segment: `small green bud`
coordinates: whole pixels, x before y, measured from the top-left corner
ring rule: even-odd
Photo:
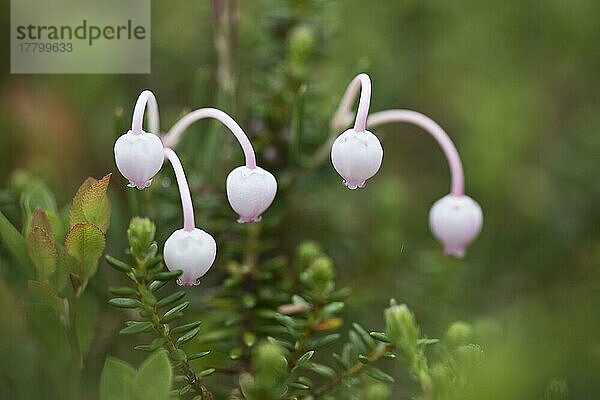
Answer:
[[[467,344],[471,342],[473,335],[473,329],[471,325],[465,322],[459,321],[451,324],[446,333],[445,338],[445,342],[449,349],[454,349],[459,346]]]
[[[366,400],[389,400],[391,397],[391,392],[390,388],[386,384],[378,382],[367,386],[364,391],[363,398]]]
[[[255,352],[255,359],[257,368],[265,367],[265,369],[274,369],[274,370],[287,368],[287,362],[283,354],[284,354],[283,349],[279,346],[275,344],[270,343],[266,343],[259,346]]]
[[[322,253],[321,249],[317,243],[310,241],[308,241],[301,244],[298,248],[297,252],[299,261],[303,268],[308,265],[317,257]]]
[[[294,28],[291,32],[289,38],[289,52],[291,61],[296,64],[305,64],[308,60],[313,52],[315,41],[315,34],[312,28],[306,25],[302,25]]]
[[[19,194],[23,191],[32,179],[31,175],[26,171],[21,169],[17,169],[10,174],[8,181],[8,186],[14,193]]]
[[[310,266],[309,269],[311,273],[313,281],[316,283],[323,283],[331,281],[335,277],[335,273],[332,262],[330,258],[325,256],[321,256],[316,258]]]
[[[283,348],[277,344],[271,343],[266,343],[257,347],[254,353],[253,363],[255,371],[255,383],[257,387],[263,390],[268,389],[273,389],[283,384],[287,375],[287,369],[288,365],[285,357]]]
[[[149,249],[154,240],[156,228],[154,224],[150,219],[146,218],[134,217],[131,221],[127,231],[129,243],[133,254],[137,257],[144,256]]]
[[[305,271],[301,274],[300,278],[303,283],[314,290],[318,297],[331,292],[335,287],[333,279],[335,276],[335,271],[331,259],[325,256],[320,256],[315,259]]]
[[[386,334],[393,343],[400,347],[406,352],[411,352],[416,351],[417,342],[419,337],[419,331],[416,325],[414,316],[410,310],[405,304],[392,306],[385,310],[386,330]]]
[[[545,390],[543,400],[564,400],[568,399],[569,395],[569,388],[564,380],[560,380],[554,379],[548,385]]]

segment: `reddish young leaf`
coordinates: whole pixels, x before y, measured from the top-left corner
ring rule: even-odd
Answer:
[[[49,276],[53,274],[56,268],[57,258],[57,254],[53,242],[45,231],[40,226],[36,226],[31,229],[27,242],[29,254],[37,270],[39,279],[44,282],[47,282]]]
[[[82,205],[84,195],[90,187],[99,181],[89,176],[81,185],[75,195],[72,201],[69,214],[69,220],[71,229],[77,223],[85,222],[85,217],[83,212]]]
[[[69,232],[65,240],[65,249],[67,254],[75,259],[79,264],[79,269],[78,274],[84,278],[89,278],[96,272],[98,261],[104,251],[105,245],[105,237],[101,230],[96,226],[90,223],[78,223]]]
[[[53,238],[53,230],[52,225],[45,210],[41,208],[36,208],[32,216],[30,227],[32,230],[34,227],[38,227],[46,233],[49,238]]]
[[[91,223],[99,227],[102,232],[106,232],[109,224],[110,210],[110,203],[107,194],[107,190],[111,175],[112,174],[108,174],[99,181],[90,186],[83,195],[81,206],[84,214],[85,222]]]
[[[74,270],[79,271],[78,262],[68,255],[66,250],[63,245],[59,243],[55,243],[55,248],[57,252],[57,265],[56,270],[52,277],[51,276],[50,282],[58,293],[59,293],[63,290],[67,283],[69,273]]]

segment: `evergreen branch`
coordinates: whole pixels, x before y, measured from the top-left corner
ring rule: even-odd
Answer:
[[[383,344],[379,346],[379,348],[366,357],[369,359],[367,363],[360,361],[356,362],[352,367],[336,376],[336,378],[313,391],[315,398],[319,398],[342,383],[345,379],[359,375],[371,364],[381,359],[388,352],[393,351],[395,347],[391,344]]]

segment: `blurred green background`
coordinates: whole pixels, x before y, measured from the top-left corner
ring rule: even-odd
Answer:
[[[125,226],[134,212],[156,219],[161,241],[180,223],[179,205],[169,169],[165,168],[150,192],[129,193],[113,162],[112,146],[117,135],[126,131],[137,94],[147,87],[157,95],[164,131],[187,109],[215,105],[230,113],[249,132],[258,152],[259,163],[274,172],[284,187],[273,208],[279,224],[271,238],[274,253],[290,254],[301,240],[317,240],[337,264],[339,281],[355,290],[345,313],[374,330],[382,324],[381,310],[391,296],[410,305],[428,336],[439,337],[451,321],[462,320],[474,323],[487,360],[476,381],[480,399],[540,399],[551,379],[565,380],[572,399],[595,399],[600,394],[600,311],[600,79],[600,2],[591,0],[419,1],[415,0],[239,1],[239,29],[230,36],[230,70],[214,46],[213,12],[209,1],[152,1],[152,73],[148,75],[11,75],[7,56],[0,65],[0,180],[6,188],[0,198],[0,208],[14,223],[20,223],[19,208],[11,187],[17,169],[43,179],[65,205],[84,178],[114,172],[111,188],[113,215],[108,235],[108,251],[119,254],[125,246]],[[385,151],[383,167],[364,190],[348,192],[328,161],[316,168],[289,168],[290,156],[308,160],[330,135],[328,123],[347,84],[357,72],[368,72],[373,82],[372,112],[395,107],[417,110],[435,119],[453,137],[464,162],[467,193],[483,206],[484,229],[462,261],[445,257],[428,230],[427,213],[433,202],[447,193],[450,177],[443,155],[430,137],[414,127],[394,125],[376,129]],[[225,244],[214,269],[224,268],[226,258],[236,255],[236,236],[226,234],[235,217],[224,201],[224,179],[231,167],[240,163],[242,156],[226,132],[216,125],[202,122],[190,130],[179,150],[191,182],[199,224],[220,234]],[[115,336],[122,318],[103,304],[107,285],[116,275],[102,265],[89,296],[90,315],[100,321],[91,335],[89,362],[90,399],[96,397],[95,381],[107,353],[131,360],[130,346]],[[5,250],[0,247],[1,302],[0,339],[20,330],[19,304],[23,301],[25,281],[15,274]],[[35,349],[1,340],[0,389],[10,394],[9,382],[24,384],[41,372],[20,357]],[[9,3],[5,0],[0,7],[5,34],[0,46],[8,54]],[[299,149],[289,150],[290,131],[298,133]],[[406,398],[401,384],[392,398]],[[407,375],[400,366],[394,374]],[[218,272],[210,283],[219,283]]]

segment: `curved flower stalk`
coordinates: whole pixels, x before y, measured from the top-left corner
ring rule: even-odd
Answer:
[[[274,199],[277,189],[277,182],[272,174],[256,165],[256,157],[251,143],[246,134],[233,118],[221,110],[210,108],[203,108],[191,112],[179,120],[162,139],[166,147],[175,147],[185,130],[195,122],[207,118],[213,118],[223,123],[237,139],[244,153],[246,162],[244,166],[238,167],[231,171],[227,178],[226,185],[228,199],[232,208],[239,214],[238,223],[251,223],[260,221],[262,213],[270,206]]]
[[[448,162],[451,175],[451,194],[457,196],[462,196],[464,193],[464,174],[461,160],[457,150],[453,142],[445,131],[434,121],[430,118],[416,111],[397,109],[372,113],[369,117],[369,127],[373,128],[377,126],[395,122],[402,122],[411,124],[420,127],[432,136],[440,146]]]
[[[348,86],[342,98],[334,116],[331,121],[331,126],[332,130],[339,131],[349,126],[355,117],[355,121],[354,129],[359,132],[365,131],[370,104],[371,90],[371,81],[369,76],[365,73],[361,73],[354,78]],[[355,116],[352,110],[352,106],[360,90],[360,96],[358,108]]]
[[[477,237],[481,230],[483,221],[483,215],[480,207],[471,197],[464,195],[464,174],[461,159],[453,142],[445,131],[432,119],[418,112],[400,109],[377,112],[370,115],[369,126],[376,126],[393,122],[406,122],[422,128],[434,138],[442,149],[448,162],[451,175],[451,187],[450,194],[437,201],[430,210],[429,221],[431,230],[436,238],[444,244],[444,250],[446,254],[458,257],[463,257],[467,246]]]
[[[180,192],[184,220],[183,228],[174,232],[165,243],[164,253],[165,263],[170,271],[179,270],[184,271],[178,283],[184,286],[198,285],[201,277],[211,268],[216,256],[216,243],[213,237],[204,231],[195,227],[193,207],[189,188],[181,162],[171,147],[175,147],[185,129],[198,120],[205,118],[214,118],[226,125],[238,140],[245,154],[246,164],[235,169],[228,175],[226,184],[228,199],[232,207],[240,216],[238,221],[251,223],[259,221],[263,212],[268,208],[274,199],[277,188],[277,182],[271,173],[257,166],[255,154],[251,143],[242,128],[227,114],[217,109],[211,108],[198,109],[181,118],[161,140],[158,135],[159,131],[159,117],[157,101],[152,92],[145,90],[138,97],[134,110],[131,129],[116,141],[114,150],[117,167],[123,176],[129,180],[129,186],[142,190],[150,185],[153,177],[159,172],[165,158],[169,159],[173,167]],[[144,132],[142,128],[146,108],[149,116],[149,129],[152,133]]]
[[[332,126],[337,126],[351,120],[350,107],[360,87],[361,91],[359,103],[353,128],[347,130],[337,137],[333,144],[331,151],[331,159],[335,169],[344,179],[342,184],[352,190],[364,187],[367,179],[375,175],[380,168],[383,156],[383,149],[377,137],[366,129],[371,93],[371,81],[367,74],[359,74],[350,84],[332,121]]]
[[[429,217],[430,227],[434,235],[444,246],[445,254],[463,258],[466,248],[480,233],[483,221],[483,216],[480,206],[472,199],[464,194],[464,174],[461,159],[454,144],[446,132],[432,119],[415,111],[395,109],[378,112],[365,116],[364,103],[368,110],[368,102],[364,100],[364,93],[370,93],[370,81],[361,73],[350,84],[332,120],[332,128],[340,128],[348,124],[352,114],[351,106],[361,83],[363,88],[356,117],[355,129],[346,131],[336,139],[332,147],[332,161],[335,168],[344,178],[344,184],[351,188],[364,187],[365,181],[376,173],[381,163],[376,150],[380,143],[373,134],[365,130],[371,136],[363,136],[361,141],[361,133],[356,131],[356,127],[363,127],[362,123],[371,128],[391,122],[404,122],[418,126],[431,135],[441,147],[449,165],[451,176],[451,187],[450,194],[437,201],[432,207]]]
[[[177,230],[166,240],[164,248],[164,258],[167,268],[172,271],[182,270],[183,274],[176,282],[181,285],[189,287],[200,283],[200,279],[211,267],[216,257],[216,243],[213,237],[206,232],[195,227],[193,206],[188,184],[180,160],[172,149],[168,148],[164,150],[165,157],[172,163],[179,189],[182,204],[184,224],[182,229]]]
[[[163,152],[163,144],[158,136],[159,124],[159,117],[157,101],[152,92],[145,90],[139,96],[134,109],[131,130],[119,137],[115,143],[114,148],[115,162],[120,172],[129,182],[128,186],[141,190],[149,186],[153,178],[158,172],[162,166],[164,157]],[[148,105],[149,129],[151,133],[142,130],[144,111]]]
[[[150,90],[144,90],[138,97],[134,110],[132,121],[132,129],[133,133],[140,133],[142,129],[144,115],[144,111],[146,111],[148,115],[149,132],[157,134],[159,133],[159,113],[158,104],[155,96]]]

